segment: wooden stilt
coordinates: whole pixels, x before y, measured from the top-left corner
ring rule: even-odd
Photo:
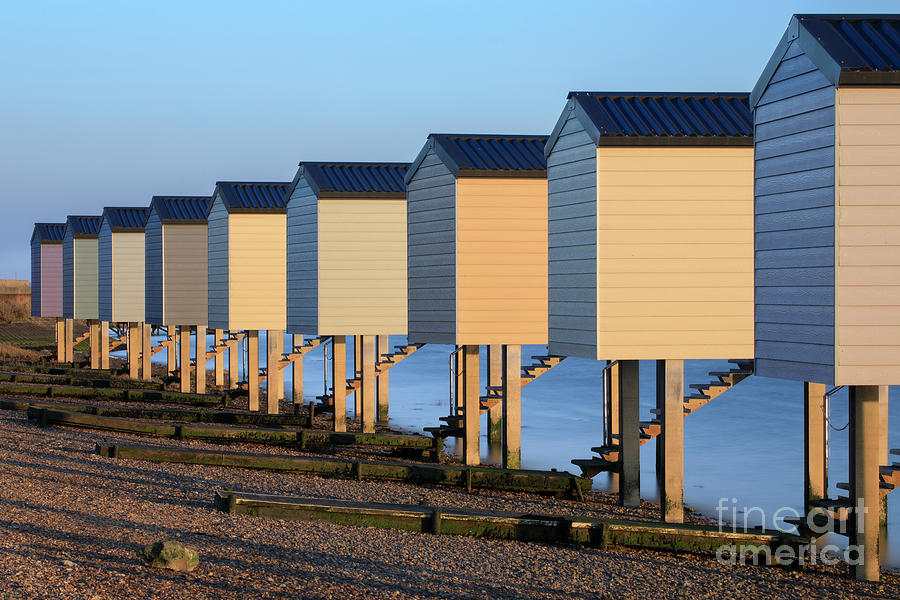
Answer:
[[[374,433],[377,416],[377,393],[375,372],[376,346],[375,336],[369,335],[360,336],[361,346],[361,378],[360,387],[357,393],[361,407],[361,432],[366,433]]]
[[[100,325],[98,321],[94,320],[89,320],[90,334],[90,369],[99,369],[101,362],[101,344]]]
[[[889,386],[879,386],[878,396],[879,412],[879,447],[878,451],[879,465],[888,465],[892,464],[889,452],[889,435],[888,431],[889,419]],[[886,525],[887,521],[888,507],[887,494],[880,494],[880,509],[879,516],[881,525]]]
[[[214,382],[216,386],[220,387],[224,386],[224,351],[216,354],[214,361]],[[218,346],[221,342],[224,335],[224,330],[220,329],[214,329],[214,346]]]
[[[190,334],[191,336],[190,327],[185,326],[181,326],[178,331],[180,355],[180,373],[179,377],[180,383],[180,391],[183,393],[191,393],[191,371]]]
[[[239,366],[241,363],[238,356],[239,348],[239,344],[235,343],[230,346],[228,350],[228,388],[231,389],[236,387],[239,380],[239,373],[240,371]]]
[[[205,324],[193,327],[195,338],[195,389],[197,394],[205,394],[207,386],[206,333],[207,330]]]
[[[825,384],[804,382],[804,503],[806,515],[811,509],[811,501],[826,498],[828,488],[826,455],[827,457],[826,440],[825,401],[824,397],[826,390]]]
[[[138,323],[127,323],[127,330],[128,328],[126,351],[129,373],[129,377],[133,379],[139,379],[140,375],[141,332],[141,329]]]
[[[354,362],[353,367],[354,377],[362,377],[362,336],[356,335],[354,338]],[[354,419],[361,420],[361,414],[362,410],[361,406],[361,394],[357,391],[354,395]]]
[[[463,429],[463,458],[466,465],[480,465],[480,378],[479,345],[465,345],[462,351],[465,374],[464,384]]]
[[[109,356],[110,347],[109,336],[109,322],[101,321],[100,324],[100,369],[109,369],[110,365]]]
[[[152,326],[148,323],[142,323],[140,326],[141,340],[141,363],[142,379],[148,381],[152,379]]]
[[[267,376],[266,380],[267,390],[267,410],[268,414],[279,414],[280,402],[283,395],[282,390],[283,375],[281,370],[277,366],[282,357],[283,341],[283,332],[280,330],[267,330]]]
[[[171,376],[177,369],[177,338],[176,327],[173,325],[167,325],[167,340],[169,343],[167,347],[167,374]]]
[[[850,544],[859,550],[859,561],[851,561],[851,571],[857,580],[874,582],[880,580],[879,539],[880,535],[879,518],[880,498],[879,469],[880,465],[879,446],[879,386],[850,386],[850,461],[850,497],[853,507],[853,516],[850,520]]]
[[[488,357],[487,364],[487,386],[501,386],[504,379],[504,375],[509,373],[502,367],[502,346],[497,344],[487,346]],[[501,445],[503,429],[502,425],[503,407],[503,402],[498,402],[488,409],[487,428],[488,426],[488,444],[490,448],[495,448]]]
[[[620,372],[619,363],[608,366],[606,371],[605,386],[604,392],[608,406],[607,415],[608,419],[606,425],[607,430],[610,439],[619,434],[619,416],[621,401],[619,386],[619,376]],[[619,482],[620,478],[619,473],[612,470],[609,474],[609,492],[613,494],[618,494],[620,490]]]
[[[55,334],[56,338],[57,355],[56,360],[61,363],[65,361],[65,319],[57,317],[56,322]]]
[[[657,360],[656,389],[657,407],[660,411],[661,433],[657,440],[658,469],[657,474],[660,492],[661,520],[671,523],[682,523],[684,519],[683,500],[683,429],[684,409],[683,405],[684,391],[683,360]]]
[[[332,336],[332,350],[333,354],[332,365],[333,399],[333,413],[334,417],[333,426],[333,430],[337,432],[342,432],[346,431],[346,361],[347,357],[346,340],[346,336],[340,335]]]
[[[260,391],[259,372],[259,330],[247,330],[247,374],[248,396],[248,409],[251,411],[259,411],[259,395]]]
[[[380,373],[377,378],[377,421],[381,423],[387,423],[389,420],[389,371],[386,369],[380,369]],[[375,356],[375,364],[382,360],[384,354],[390,353],[390,343],[388,335],[378,335]]]
[[[640,503],[640,447],[639,394],[639,360],[624,360],[619,362],[619,396],[621,400],[619,414],[620,480],[620,505],[628,507],[638,507]]]
[[[293,404],[298,405],[303,405],[303,359],[302,357],[292,362],[292,392],[291,396]],[[296,334],[292,336],[292,346],[291,351],[303,345],[304,341],[302,334]]]
[[[64,362],[69,363],[74,363],[74,319],[66,318],[64,321],[64,333],[65,337],[64,346]]]
[[[502,467],[509,469],[521,469],[521,345],[503,345],[501,355],[501,380],[503,400],[501,405],[502,421]]]

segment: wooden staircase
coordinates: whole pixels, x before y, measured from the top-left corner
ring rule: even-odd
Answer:
[[[714,371],[709,373],[713,380],[704,384],[691,384],[692,393],[684,397],[684,415],[688,416],[753,374],[753,360],[729,360],[735,367],[727,371]],[[590,449],[599,456],[587,459],[577,459],[570,461],[580,468],[584,477],[592,477],[601,472],[619,470],[619,445],[612,443]],[[640,444],[642,445],[660,434],[662,426],[660,421],[656,419],[640,422]],[[657,416],[658,409],[652,409],[653,414]],[[614,443],[618,436],[612,435]]]
[[[397,345],[394,352],[381,354],[381,359],[375,364],[375,374],[376,378],[382,373],[386,372],[392,367],[425,346],[424,342],[419,344]],[[358,391],[361,385],[361,372],[357,370],[354,377],[346,379],[346,395],[348,396]],[[333,388],[330,394],[318,396],[317,398],[322,403],[319,408],[324,408],[333,404]]]
[[[314,349],[320,346],[328,340],[331,336],[318,336],[304,341],[303,345],[294,346],[292,352],[286,353],[282,353],[282,359],[275,364],[278,371],[282,370],[296,361],[301,360],[303,356]],[[259,382],[264,382],[268,375],[268,367],[263,367],[259,369]]]
[[[537,362],[530,365],[522,367],[520,382],[522,388],[551,369],[562,362],[567,357],[556,355],[538,355],[531,358]],[[463,407],[458,407],[456,414],[439,418],[445,425],[423,428],[426,432],[430,433],[435,437],[443,438],[450,437],[460,437],[463,431],[462,424],[464,418]],[[503,400],[502,386],[487,386],[485,395],[480,397],[480,415],[489,410]]]
[[[226,337],[217,341],[213,348],[206,352],[206,362],[212,359],[240,343],[246,336],[246,332],[230,332]]]

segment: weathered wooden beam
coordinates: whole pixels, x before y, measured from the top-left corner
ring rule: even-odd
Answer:
[[[206,392],[207,382],[207,370],[206,365],[207,361],[206,352],[206,325],[192,326],[195,339],[195,348],[194,352],[195,356],[195,391],[202,394]]]
[[[152,378],[152,326],[148,323],[140,323],[141,345],[141,373],[143,381],[150,381]]]
[[[684,451],[683,447],[684,397],[684,360],[656,360],[656,396],[662,433],[657,438],[657,474],[660,497],[661,519],[668,523],[682,523],[684,519],[683,490],[684,484]]]
[[[146,389],[122,387],[92,387],[61,385],[20,384],[0,384],[0,394],[86,399],[130,401],[160,402],[203,406],[220,405],[227,403],[227,397],[222,396],[204,395]]]
[[[190,332],[190,327],[182,326],[178,328],[180,363],[180,392],[187,393],[191,391],[191,373]]]
[[[489,448],[494,449],[500,448],[502,442],[503,424],[502,426],[503,410],[503,406],[502,402],[497,402],[488,409],[487,426],[488,430],[487,435]],[[487,386],[501,386],[504,378],[504,370],[502,364],[502,344],[487,345],[488,358],[487,356]]]
[[[502,464],[504,468],[517,469],[521,467],[521,427],[522,423],[521,402],[521,345],[503,345],[501,357],[501,381],[503,398],[501,403],[502,423]]]
[[[347,355],[346,342],[346,336],[341,335],[332,337],[332,367],[331,371],[333,387],[332,401],[333,419],[333,430],[336,432],[342,432],[346,431],[346,388],[345,384],[346,378],[346,359]]]
[[[247,373],[248,395],[249,410],[254,411],[259,411],[259,394],[260,390],[259,373],[259,330],[247,330]]]
[[[110,350],[109,333],[109,322],[101,321],[100,324],[100,369],[108,370],[110,366],[109,355]]]
[[[100,323],[95,320],[89,320],[90,352],[90,369],[99,369],[101,364],[101,344]]]
[[[880,481],[879,470],[881,458],[879,451],[879,406],[880,386],[850,386],[849,397],[850,426],[849,437],[850,497],[853,512],[850,521],[850,544],[858,549],[859,559],[858,564],[851,564],[851,571],[857,580],[876,582],[880,580],[880,560],[879,555],[880,533]]]
[[[57,362],[61,363],[65,362],[66,355],[65,342],[65,318],[57,317],[55,327],[56,349],[56,358]]]
[[[74,362],[74,319],[66,318],[64,321],[64,334],[65,338],[64,345],[64,362],[69,363]]]
[[[466,465],[480,465],[480,370],[479,345],[465,345],[462,350],[464,367],[463,432],[463,460]]]
[[[368,335],[359,336],[361,345],[360,392],[356,395],[359,399],[361,408],[361,432],[370,433],[375,432],[375,424],[377,420],[377,392],[375,372],[376,352],[376,336]]]
[[[805,514],[809,513],[812,508],[811,502],[826,498],[828,489],[825,409],[825,398],[826,388],[825,384],[804,382],[804,494]]]
[[[220,387],[224,385],[224,358],[223,351],[221,351],[216,353],[214,360],[214,384]],[[214,345],[218,346],[224,336],[224,329],[214,329]]]
[[[127,323],[127,341],[126,350],[129,374],[129,378],[138,379],[140,375],[141,333],[141,329],[138,323]]]
[[[624,360],[619,362],[619,395],[621,402],[619,409],[620,483],[619,501],[622,506],[631,507],[640,507],[640,430],[639,407],[639,360]]]
[[[390,389],[389,378],[389,365],[384,365],[378,368],[377,381],[377,422],[386,424],[389,420],[389,393]],[[378,335],[376,342],[376,363],[383,360],[385,354],[390,353],[390,346],[389,335]]]

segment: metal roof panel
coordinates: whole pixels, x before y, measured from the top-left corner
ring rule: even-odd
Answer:
[[[404,179],[410,163],[383,163],[301,162],[298,169],[298,175],[305,175],[318,192],[360,194],[393,194],[404,195],[406,191]]]
[[[47,243],[62,242],[65,235],[66,223],[35,223],[32,237],[32,241],[36,237],[43,243]]]
[[[67,226],[71,228],[75,237],[97,237],[102,221],[102,216],[67,216]]]
[[[113,231],[143,231],[150,212],[149,207],[105,207],[103,213],[103,218],[109,222],[110,226]]]
[[[212,202],[212,197],[164,196],[153,196],[151,203],[151,209],[155,209],[161,221],[166,222],[186,222],[205,223],[207,219],[207,213]]]
[[[291,186],[291,182],[225,182],[221,181],[216,183],[216,191],[222,199],[228,212],[286,212],[286,206],[287,194]]]

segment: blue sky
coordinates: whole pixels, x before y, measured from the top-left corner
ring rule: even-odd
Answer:
[[[741,91],[751,89],[794,12],[898,12],[898,2],[854,1],[657,2],[635,1],[504,2],[500,1],[404,2],[173,1],[135,2],[3,0],[0,14],[0,278],[29,278],[28,245],[34,221],[63,221],[68,214],[99,214],[105,205],[148,205],[152,194],[210,194],[215,180],[291,180],[299,160],[409,161],[415,157],[429,132],[548,133],[563,107],[568,90],[702,91]]]

